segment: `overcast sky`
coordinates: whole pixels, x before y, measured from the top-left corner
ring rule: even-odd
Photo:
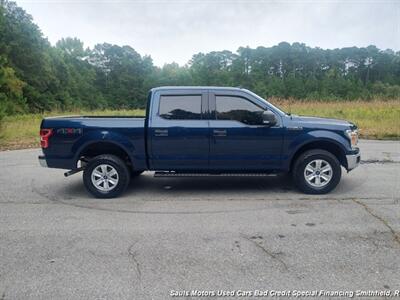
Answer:
[[[175,61],[182,65],[188,62],[192,55],[199,52],[207,52],[215,50],[230,50],[234,52],[241,46],[273,46],[282,41],[293,42],[303,42],[310,46],[317,46],[323,48],[337,48],[351,46],[366,46],[373,44],[382,49],[400,50],[400,0],[328,1],[285,1],[251,0],[247,1],[221,0],[198,0],[170,1],[166,0],[150,1],[123,0],[117,1],[86,0],[61,1],[17,0],[18,5],[22,7],[33,16],[35,22],[53,45],[62,37],[77,37],[83,41],[85,45],[91,47],[97,43],[106,42],[119,45],[130,45],[142,55],[151,55],[155,64],[160,66]]]

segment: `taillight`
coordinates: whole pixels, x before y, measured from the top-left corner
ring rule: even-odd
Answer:
[[[41,147],[44,148],[48,148],[49,144],[49,139],[52,134],[53,134],[53,130],[51,129],[41,129],[40,132],[40,137]]]

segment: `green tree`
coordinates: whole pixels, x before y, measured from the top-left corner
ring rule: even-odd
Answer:
[[[241,47],[234,53],[228,50],[194,54],[189,62],[182,67],[175,63],[166,64],[160,68],[154,66],[150,56],[142,56],[130,46],[121,46],[104,43],[95,45],[92,49],[85,49],[82,41],[77,38],[67,37],[60,40],[52,47],[29,15],[13,1],[0,0],[0,115],[58,109],[103,108],[144,108],[148,89],[162,85],[196,85],[239,86],[253,90],[264,97],[292,97],[302,99],[338,100],[376,97],[393,98],[400,98],[400,53],[389,49],[381,50],[374,46],[331,49],[312,48],[302,43],[291,43],[283,42],[271,47]]]

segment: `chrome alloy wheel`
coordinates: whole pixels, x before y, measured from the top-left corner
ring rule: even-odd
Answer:
[[[331,166],[327,161],[320,159],[316,159],[307,164],[307,165],[304,170],[304,175],[306,182],[310,185],[314,187],[321,188],[327,185],[331,180],[333,176],[333,171]]]
[[[94,168],[91,175],[91,179],[92,183],[97,189],[101,191],[108,192],[112,190],[117,186],[119,179],[118,173],[117,172],[114,167],[108,164],[101,164]]]

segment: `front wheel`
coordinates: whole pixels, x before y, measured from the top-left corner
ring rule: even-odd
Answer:
[[[89,161],[83,172],[83,179],[86,189],[93,195],[98,198],[113,198],[118,196],[123,192],[124,192],[128,185],[130,180],[130,174],[126,165],[118,156],[105,154],[94,157],[94,158]]]
[[[316,150],[307,151],[299,156],[295,162],[292,175],[293,175],[293,179],[297,187],[302,191],[308,194],[326,194],[335,188],[338,184],[341,178],[341,165],[336,157],[328,151],[316,149]]]

